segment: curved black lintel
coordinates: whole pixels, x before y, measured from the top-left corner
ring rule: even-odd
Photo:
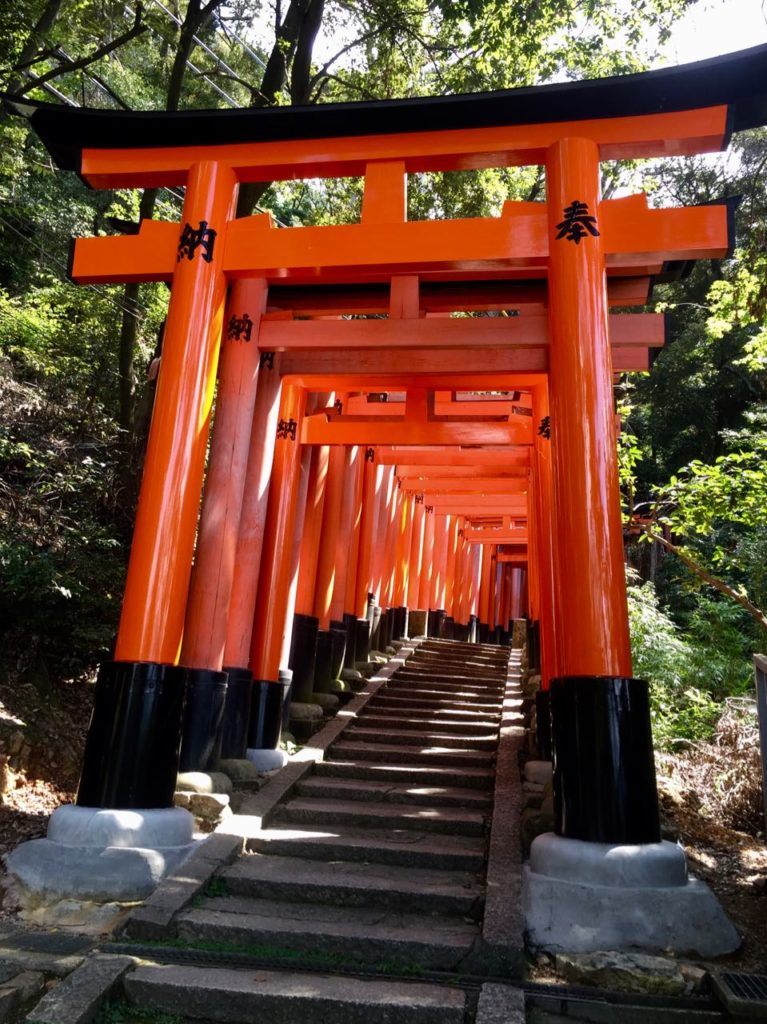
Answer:
[[[730,108],[730,130],[742,130],[767,124],[767,44],[703,61],[630,75],[471,94],[406,99],[237,110],[208,109],[177,112],[86,109],[32,101],[8,101],[9,107],[30,118],[33,127],[61,168],[79,170],[82,149],[166,147],[355,136],[518,125],[644,115],[726,105]]]

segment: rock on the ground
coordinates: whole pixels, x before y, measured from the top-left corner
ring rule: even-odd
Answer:
[[[114,931],[130,910],[132,904],[123,904],[116,902],[97,903],[92,901],[84,901],[73,899],[64,899],[56,902],[32,907],[21,912],[21,917],[26,921],[47,928],[72,928],[85,934],[96,935],[103,935]]]
[[[319,704],[299,702],[291,702],[289,712],[291,721],[298,722],[302,722],[319,723],[323,717],[322,709]]]
[[[556,954],[555,961],[556,969],[571,981],[597,987],[628,992],[658,995],[679,996],[687,993],[688,983],[677,960],[644,954],[598,951],[593,953],[573,954]]]
[[[531,760],[526,762],[524,769],[524,777],[527,782],[545,786],[551,783],[552,779],[552,761],[547,761]]]
[[[190,796],[188,807],[189,811],[197,818],[209,821],[217,821],[231,812],[229,806],[230,800],[229,796],[221,793],[195,793]]]
[[[231,794],[233,789],[231,780],[227,774],[217,772],[192,772],[178,773],[176,787],[177,791],[204,794]]]
[[[254,781],[259,779],[260,774],[256,767],[248,760],[244,759],[222,759],[218,764],[219,771],[228,777],[232,782],[247,781]]]

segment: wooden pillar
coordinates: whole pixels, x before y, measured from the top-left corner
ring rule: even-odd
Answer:
[[[435,517],[431,506],[424,506],[424,532],[423,555],[418,604],[421,609],[426,610],[430,609],[431,580],[433,565],[435,530]]]
[[[411,544],[409,560],[409,567],[407,605],[411,609],[422,609],[419,600],[420,583],[423,564],[424,526],[425,525],[424,514],[423,496],[414,495],[413,502],[413,522],[411,534]]]
[[[359,618],[366,617],[368,595],[372,586],[372,566],[374,542],[374,531],[378,490],[382,476],[381,467],[376,465],[374,448],[370,447],[365,450],[359,553],[354,613]]]
[[[608,333],[606,287],[599,203],[599,151],[593,140],[567,137],[550,146],[546,156],[549,265],[549,353],[550,417],[555,515],[556,613],[561,675],[553,679],[550,689],[555,771],[554,776],[555,831],[566,838],[612,843],[658,842],[660,835],[647,686],[643,681],[632,679],[616,451],[611,358]]]
[[[267,288],[265,279],[246,279],[235,282],[232,288],[225,317],[214,427],[186,615],[181,663],[191,667],[221,670],[223,665],[239,529],[257,390],[260,357],[258,338],[261,318],[266,306]]]

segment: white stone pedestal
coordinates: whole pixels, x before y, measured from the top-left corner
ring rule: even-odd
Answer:
[[[702,881],[688,877],[686,857],[681,846],[667,842],[637,845],[611,845],[566,839],[547,832],[533,841],[529,863],[523,867],[523,905],[529,942],[536,948],[553,952],[590,952],[600,950],[630,950],[661,951],[710,957],[728,954],[739,948],[741,939],[710,889]]]

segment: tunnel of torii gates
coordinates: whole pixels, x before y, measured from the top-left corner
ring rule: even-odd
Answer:
[[[22,109],[60,167],[76,171],[92,188],[186,187],[180,222],[144,221],[134,236],[77,239],[70,277],[82,284],[164,280],[171,287],[161,364],[114,659],[100,668],[77,803],[84,807],[151,808],[172,806],[183,718],[182,767],[202,769],[214,751],[225,698],[225,755],[276,748],[291,669],[294,702],[341,688],[370,652],[411,631],[503,643],[512,618],[531,619],[531,664],[540,670],[554,748],[556,833],[564,837],[612,843],[657,843],[659,828],[646,682],[632,678],[617,467],[613,374],[648,368],[650,354],[665,341],[662,318],[639,311],[657,280],[672,280],[697,260],[725,257],[733,244],[731,203],[655,210],[643,194],[601,199],[600,162],[704,153],[725,149],[730,132],[767,121],[767,46],[712,61],[621,78],[440,98],[239,111],[130,113],[27,104]],[[506,202],[499,217],[408,222],[405,209],[408,174],[539,164],[545,168],[546,202]],[[266,213],[235,219],[238,183],[345,176],[365,179],[360,221],[328,226],[280,228]],[[217,409],[202,492],[215,385]]]

